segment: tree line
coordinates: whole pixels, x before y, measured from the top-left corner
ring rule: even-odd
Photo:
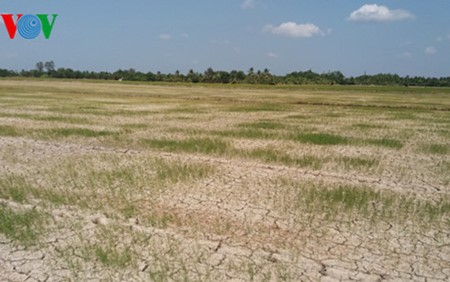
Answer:
[[[191,69],[184,74],[177,70],[173,73],[149,72],[146,73],[138,71],[132,68],[125,70],[120,69],[114,72],[109,72],[103,71],[99,72],[74,70],[69,68],[60,68],[56,69],[53,61],[36,63],[35,69],[18,71],[9,70],[0,68],[0,77],[43,77],[73,79],[88,79],[111,80],[136,81],[165,82],[206,83],[235,84],[256,84],[277,85],[281,84],[304,85],[318,84],[316,85],[375,85],[408,86],[450,87],[450,76],[441,78],[416,76],[412,77],[408,76],[403,77],[396,74],[383,73],[372,75],[366,75],[346,77],[342,72],[338,71],[325,72],[320,74],[312,71],[312,70],[292,72],[285,75],[277,75],[271,74],[267,68],[263,70],[256,70],[252,68],[245,72],[241,70],[223,71],[217,71],[210,67],[203,72],[197,72]]]

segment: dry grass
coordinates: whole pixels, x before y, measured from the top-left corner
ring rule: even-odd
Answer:
[[[395,242],[435,233],[442,246],[448,243],[439,236],[448,231],[450,213],[448,143],[450,99],[448,93],[427,93],[432,90],[383,88],[281,87],[260,88],[172,86],[122,83],[50,81],[42,80],[24,81],[0,80],[0,200],[7,204],[1,206],[0,231],[15,244],[29,245],[38,238],[61,236],[63,244],[38,247],[49,252],[48,260],[71,272],[66,279],[88,280],[91,269],[100,269],[97,278],[125,280],[224,280],[232,278],[248,280],[299,280],[326,272],[313,265],[322,258],[315,254],[326,253],[335,260],[351,261],[347,254],[328,252],[331,242],[339,243],[364,257],[376,256],[370,250],[382,248],[374,238]],[[401,233],[387,233],[379,228],[388,223]],[[354,233],[365,239],[358,245],[350,241]],[[395,259],[407,261],[415,259],[395,253]],[[53,223],[42,229],[44,218]],[[411,244],[421,244],[419,239],[409,239]],[[11,207],[34,206],[34,210]],[[338,229],[340,236],[327,235]]]

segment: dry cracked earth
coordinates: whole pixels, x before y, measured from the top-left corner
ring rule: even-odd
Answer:
[[[232,107],[266,94],[268,90],[226,89],[57,82],[22,82],[0,81],[0,208],[13,214],[35,212],[40,218],[31,223],[31,231],[19,224],[13,233],[0,232],[0,281],[355,281],[450,281],[450,221],[448,208],[450,163],[448,138],[450,119],[448,111],[420,109],[421,119],[392,118],[391,112],[380,109],[370,115],[345,107],[296,105],[282,110],[232,111]],[[289,127],[256,129],[265,132],[275,131],[274,136],[214,135],[229,146],[229,151],[209,151],[201,148],[153,142],[147,140],[182,140],[195,137],[197,141],[215,134],[211,129],[225,131],[269,120]],[[342,133],[348,138],[374,138],[380,135],[400,140],[402,147],[367,145],[359,141],[351,144],[317,144],[278,137],[301,127],[315,132]],[[247,154],[256,148],[276,149],[294,156],[314,155],[320,164],[301,164]],[[111,135],[55,135],[48,130],[74,127],[119,132]],[[344,199],[328,199],[321,190],[344,189]],[[311,94],[303,90],[275,99],[296,100]],[[348,202],[352,189],[374,192],[356,196],[357,203]],[[360,157],[375,161],[345,164],[342,160]],[[25,230],[37,235],[28,240],[13,235]],[[428,141],[442,146],[430,153],[424,149]],[[354,124],[371,124],[375,126],[355,132]],[[93,105],[98,112],[82,112]],[[202,111],[190,112],[199,103]],[[57,112],[51,110],[57,105],[65,105]],[[222,102],[228,95],[237,100]],[[198,102],[198,92],[207,98]],[[305,122],[303,116],[313,116]],[[268,94],[265,103],[273,98]]]

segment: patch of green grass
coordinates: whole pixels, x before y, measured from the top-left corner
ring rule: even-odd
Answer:
[[[87,124],[92,122],[86,118],[77,117],[57,116],[49,116],[37,115],[18,113],[0,113],[1,118],[2,117],[7,117],[24,119],[31,120],[41,121],[60,122],[78,124]]]
[[[190,107],[177,107],[179,108],[174,108],[166,110],[165,112],[168,113],[187,113],[198,114],[207,112],[203,109]]]
[[[96,258],[104,265],[109,267],[122,268],[128,267],[132,263],[133,259],[133,253],[127,248],[123,250],[119,250],[115,247],[111,246],[105,247],[99,246],[95,246],[95,252]]]
[[[265,112],[263,111],[272,112],[281,112],[287,110],[286,106],[278,104],[256,104],[258,105],[239,106],[235,106],[228,109],[225,111],[234,112]]]
[[[0,125],[0,136],[15,137],[20,136],[22,135],[19,130],[15,127],[6,125]]]
[[[79,249],[80,257],[85,261],[97,261],[108,268],[123,269],[136,266],[136,255],[132,250],[128,243],[122,244],[123,236],[132,236],[128,231],[123,228],[113,225],[111,226],[100,226],[96,230],[95,238],[97,242],[95,244],[91,243],[76,247]]]
[[[5,178],[0,178],[0,198],[11,200],[22,203],[26,201],[28,197],[28,195],[31,190],[30,184],[23,177],[17,176],[9,176]]]
[[[190,138],[182,140],[158,139],[151,139],[143,140],[142,143],[146,146],[153,148],[160,149],[165,151],[176,152],[201,153],[206,154],[224,154],[230,148],[230,144],[227,142],[219,139],[203,138]]]
[[[305,156],[299,157],[291,156],[283,152],[268,148],[263,149],[256,149],[249,151],[244,151],[238,155],[243,155],[255,159],[262,160],[263,162],[270,163],[282,164],[290,166],[307,167],[314,169],[320,169],[326,161],[315,156]]]
[[[446,155],[450,153],[450,145],[438,144],[427,144],[429,145],[424,145],[421,147],[421,151],[425,153],[427,153],[439,155]]]
[[[61,194],[51,189],[48,189],[44,187],[39,187],[31,184],[27,179],[22,176],[14,175],[10,175],[0,179],[0,198],[11,200],[16,202],[23,203],[31,199],[36,199],[45,200],[55,204],[71,204],[72,200],[67,198],[67,195]]]
[[[215,167],[208,164],[196,163],[192,163],[170,162],[160,159],[155,162],[156,178],[160,181],[168,181],[172,183],[184,182],[189,180],[193,180],[205,178],[210,176],[216,172]]]
[[[378,159],[368,158],[352,157],[348,157],[344,156],[345,157],[341,157],[335,158],[335,161],[339,164],[343,165],[346,169],[354,169],[369,168],[380,165],[379,164],[379,160]]]
[[[44,224],[45,218],[44,214],[34,209],[23,211],[16,211],[4,205],[0,205],[0,233],[11,239],[19,242],[25,245],[32,245],[37,243],[38,238],[44,230]]]
[[[353,217],[357,218],[362,216],[366,219],[377,220],[392,220],[398,222],[403,222],[407,220],[412,220],[421,224],[429,224],[447,218],[450,214],[450,198],[446,197],[437,202],[418,199],[413,196],[408,196],[388,191],[381,191],[365,186],[356,186],[344,184],[331,184],[307,182],[293,182],[285,179],[281,179],[281,184],[294,190],[295,197],[293,197],[291,207],[301,212],[306,212],[312,214],[321,214],[326,218],[346,217],[345,218]]]
[[[105,155],[86,159],[68,160],[58,164],[58,174],[52,175],[53,167],[41,173],[48,175],[47,179],[48,183],[45,187],[35,187],[33,197],[58,205],[63,204],[96,211],[101,210],[115,217],[120,216],[126,218],[131,218],[144,213],[151,201],[163,192],[170,189],[179,183],[190,183],[211,176],[216,173],[216,167],[207,163],[183,162],[176,160],[170,161],[158,158],[132,158]],[[145,197],[145,204],[142,204],[142,193],[153,195]]]
[[[255,129],[274,129],[272,130],[281,129],[285,129],[286,127],[287,126],[281,123],[268,121],[257,121],[259,122],[247,123],[243,123],[238,125],[238,127],[248,128]]]
[[[48,137],[64,137],[77,136],[84,137],[88,138],[101,137],[116,135],[118,133],[112,131],[106,130],[102,130],[98,131],[85,128],[55,128],[51,129],[38,131],[42,135]]]
[[[121,124],[120,127],[124,130],[141,129],[147,129],[152,126],[151,124],[143,123],[129,123],[127,124]]]
[[[380,139],[371,139],[364,141],[371,145],[379,146],[384,147],[396,149],[400,149],[404,146],[402,142],[398,140],[394,139],[387,138],[384,138]]]
[[[271,132],[266,130],[247,128],[241,128],[243,129],[235,130],[211,131],[210,133],[218,136],[225,137],[237,138],[254,139],[274,139],[278,137],[280,135],[273,132]]]
[[[344,113],[336,112],[329,112],[322,115],[324,117],[337,118],[344,117],[345,115]]]
[[[300,133],[302,134],[297,134],[292,136],[291,138],[296,141],[298,141],[302,143],[305,143],[317,145],[345,145],[350,144],[352,140],[350,138],[337,135],[322,133]]]
[[[56,116],[34,116],[36,117],[32,117],[32,119],[37,120],[43,121],[58,122],[68,123],[77,124],[89,124],[93,122],[86,118],[76,117]]]
[[[393,112],[391,116],[393,120],[416,120],[417,118],[416,114],[410,111],[395,111],[397,112]]]
[[[353,127],[361,129],[382,129],[387,127],[383,125],[370,124],[366,123],[356,123],[358,124],[353,124],[352,128]]]
[[[301,115],[297,114],[295,115],[290,115],[285,118],[290,119],[308,119],[311,118],[305,115]]]

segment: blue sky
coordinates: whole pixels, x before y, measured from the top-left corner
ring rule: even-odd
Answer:
[[[247,70],[251,67],[258,69],[268,68],[272,73],[278,74],[311,69],[316,72],[339,70],[348,76],[381,73],[397,73],[401,75],[450,76],[450,0],[420,0],[363,1],[357,0],[140,0],[76,0],[0,0],[0,13],[24,14],[59,13],[51,38],[47,40],[41,35],[32,41],[17,37],[11,41],[0,18],[0,67],[17,70],[34,68],[36,62],[53,60],[57,67],[68,67],[81,70],[108,71],[132,68],[145,72],[152,71],[172,72],[179,70],[184,73],[191,69],[202,71],[209,67],[218,70]]]

